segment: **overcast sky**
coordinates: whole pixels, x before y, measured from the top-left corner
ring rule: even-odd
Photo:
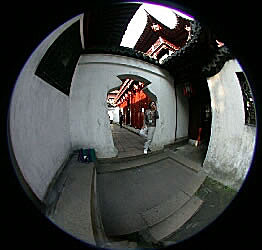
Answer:
[[[175,10],[171,9],[158,5],[147,4],[143,3],[140,7],[131,20],[123,37],[120,45],[126,47],[133,48],[135,45],[138,39],[141,35],[145,27],[147,19],[145,10],[153,16],[158,20],[168,27],[172,29],[175,27],[177,22],[176,17],[174,12],[175,12],[184,17],[192,20],[192,18],[179,12]]]

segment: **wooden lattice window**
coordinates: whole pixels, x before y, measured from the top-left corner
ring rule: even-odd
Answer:
[[[237,76],[241,87],[244,105],[245,113],[245,124],[247,125],[256,126],[256,118],[254,100],[251,91],[248,81],[244,72],[236,72],[236,74]]]

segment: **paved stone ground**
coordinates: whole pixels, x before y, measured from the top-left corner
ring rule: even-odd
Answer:
[[[188,164],[192,164],[192,163],[197,165],[200,167],[202,167],[203,162],[205,158],[208,144],[203,144],[197,147],[191,144],[187,144],[177,148],[175,153],[177,156],[178,157],[185,160],[188,160]]]
[[[195,215],[189,220],[177,231],[172,235],[165,239],[164,245],[169,245],[170,243],[179,242],[187,239],[201,231],[205,228],[217,218],[230,204],[234,198],[236,194],[235,190],[230,189],[215,181],[208,177],[207,177],[201,186],[195,194],[199,198],[204,201],[201,207]],[[202,168],[202,164],[204,160],[207,148],[207,145],[203,144],[198,147],[192,146],[191,144],[187,144],[182,146],[173,148],[174,152],[179,158],[180,162],[186,164],[190,164],[192,161],[197,168]],[[152,248],[153,246],[144,242],[137,234],[131,234],[126,237],[138,242],[140,246],[147,248],[147,247]],[[134,138],[140,138],[140,144],[137,149],[143,151],[143,143],[144,139],[138,136],[131,132],[128,133],[130,137],[134,136]],[[126,152],[129,151],[125,147],[126,144],[123,139],[122,142],[122,152]],[[127,133],[126,129],[121,129],[122,135]],[[120,135],[120,133],[113,133],[113,136]],[[115,131],[119,131],[119,130],[116,125]],[[121,144],[121,139],[117,142]],[[127,138],[124,136],[121,138]],[[130,140],[133,142],[135,140]]]
[[[200,173],[196,173],[192,170],[183,166],[172,159],[168,158],[160,161],[139,167],[121,171],[98,174],[97,178],[98,182],[98,188],[101,201],[101,215],[107,235],[116,235],[127,234],[142,230],[148,227],[152,220],[154,224],[162,220],[173,213],[187,202],[194,194],[203,181],[205,176]],[[147,213],[153,213],[157,211],[156,217]],[[145,217],[150,217],[148,220],[145,224]]]
[[[162,200],[168,200],[177,190],[179,194],[183,193],[190,197],[193,195],[204,201],[197,213],[189,220],[174,234],[168,237],[163,244],[178,242],[188,238],[202,230],[210,223],[230,204],[236,193],[211,179],[207,178],[199,189],[195,188],[190,194],[190,185],[192,185],[188,173],[194,170],[189,168],[185,170],[185,165],[191,161],[195,163],[198,169],[202,169],[202,163],[205,152],[203,147],[196,148],[190,144],[173,148],[174,154],[180,156],[179,160],[176,164],[178,168],[170,168],[170,159],[162,160],[162,167],[157,163],[147,165],[116,173],[107,173],[100,175],[100,181],[98,175],[98,188],[102,188],[104,193],[111,194],[113,200],[107,199],[107,205],[112,208],[103,211],[108,215],[114,213],[118,216],[117,212],[112,206],[115,202],[128,210],[139,209],[142,207],[146,209],[153,204],[158,207]],[[71,168],[66,186],[70,185],[75,191],[69,192],[65,189],[63,195],[58,203],[54,221],[61,227],[70,233],[85,241],[92,242],[93,239],[86,238],[86,228],[84,233],[79,225],[85,223],[85,228],[90,227],[90,221],[84,221],[91,216],[85,216],[89,209],[85,210],[83,217],[80,210],[87,205],[90,195],[89,189],[83,188],[89,186],[86,184],[91,182],[91,173],[85,165]],[[119,158],[122,158],[143,155],[143,148],[144,138],[141,137],[113,123],[112,128],[113,137],[115,144],[119,151]],[[138,246],[149,247],[153,246],[146,243],[136,234],[132,235],[128,235],[126,239],[138,242]],[[132,197],[141,200],[139,205],[132,203]],[[136,186],[136,191],[132,193],[131,183]],[[111,182],[116,189],[112,190]],[[156,197],[151,194],[157,193]],[[73,225],[76,221],[78,224]],[[145,160],[144,156],[141,160]],[[111,218],[106,216],[104,218]],[[120,203],[116,200],[120,200]],[[83,193],[83,195],[78,194]]]
[[[143,148],[145,140],[144,137],[138,135],[137,132],[133,132],[129,129],[125,128],[120,128],[119,124],[110,124],[114,143],[119,152],[117,158],[123,158],[135,156],[143,155]],[[188,160],[201,167],[206,154],[207,148],[207,144],[201,144],[200,146],[196,147],[190,144],[186,144],[179,147],[174,146],[170,148],[175,151],[179,150],[180,151],[175,153],[183,160]]]
[[[122,158],[135,156],[143,154],[144,138],[132,132],[131,132],[125,128],[120,128],[120,126],[116,124],[110,124],[111,127],[113,139],[115,146],[118,150],[118,158]]]
[[[60,228],[71,235],[79,239],[92,245],[96,244],[95,242],[92,225],[91,214],[91,197],[92,179],[94,168],[94,164],[92,163],[86,164],[77,162],[77,156],[75,155],[69,163],[68,168],[67,178],[64,187],[57,203],[56,208],[54,212],[49,218]]]
[[[204,201],[199,211],[178,230],[177,232],[166,239],[166,242],[178,242],[186,240],[200,232],[216,219],[230,204],[234,198],[237,192],[229,188],[224,186],[216,181],[212,180],[211,178],[207,177],[199,189],[195,194],[198,197]]]
[[[101,209],[104,226],[107,234],[111,236],[138,231],[148,226],[140,215],[144,213],[147,215],[151,210],[166,211],[160,216],[166,216],[165,213],[170,213],[184,204],[193,196],[205,178],[206,177],[197,172],[201,170],[201,163],[197,162],[200,167],[197,170],[186,167],[187,162],[184,162],[192,155],[199,158],[200,149],[197,149],[198,152],[193,153],[194,149],[192,145],[179,147],[177,152],[181,152],[179,162],[174,159],[176,155],[171,157],[168,153],[171,149],[167,149],[158,155],[150,154],[142,158],[141,157],[110,163],[103,163],[102,168],[98,165],[98,188],[102,205]],[[143,148],[144,138],[113,123],[111,126],[114,142],[119,151],[119,158],[143,155]],[[134,166],[129,169],[122,168],[121,164],[126,165],[128,164]],[[152,158],[157,158],[153,161],[147,162]],[[159,214],[159,218],[152,218],[155,220],[161,219]],[[173,205],[169,207],[169,203]]]

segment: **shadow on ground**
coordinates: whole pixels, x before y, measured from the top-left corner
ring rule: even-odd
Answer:
[[[197,213],[178,230],[175,234],[170,236],[166,241],[170,241],[177,242],[185,240],[189,238],[199,232],[205,228],[217,218],[228,206],[234,198],[237,193],[236,191],[231,189],[208,177],[207,177],[201,186],[195,194],[199,198],[203,200],[203,204]]]

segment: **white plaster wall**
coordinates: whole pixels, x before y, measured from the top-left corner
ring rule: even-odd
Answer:
[[[153,93],[157,98],[157,107],[159,114],[159,118],[157,121],[155,133],[150,147],[151,150],[157,150],[162,149],[165,145],[169,144],[174,143],[175,139],[176,114],[175,92],[173,85],[173,79],[170,81],[166,81],[166,79],[162,78],[157,79],[157,76],[148,87],[149,91]]]
[[[157,101],[160,118],[157,123],[156,131],[153,139],[152,146],[153,150],[161,148],[166,144],[174,142],[175,136],[174,132],[175,122],[175,97],[173,85],[173,79],[168,72],[148,63],[135,59],[123,56],[103,54],[91,54],[89,55],[82,55],[79,61],[72,84],[70,99],[70,130],[73,148],[86,147],[91,147],[95,148],[98,157],[101,158],[113,157],[117,155],[117,150],[114,146],[107,113],[106,98],[108,91],[121,85],[121,81],[117,76],[121,75],[134,76],[138,79],[142,78],[152,83],[148,87],[151,92],[157,96]]]
[[[114,109],[113,116],[113,122],[118,123],[119,123],[119,109],[120,111],[119,107],[117,107]]]
[[[211,97],[212,115],[212,121],[211,134],[208,151],[203,165],[206,172],[213,178],[235,189],[239,189],[247,174],[251,163],[255,144],[256,129],[257,128],[245,125],[245,119],[243,99],[241,90],[238,79],[235,72],[242,72],[243,70],[236,60],[229,60],[218,74],[208,79],[207,79]]]
[[[59,27],[44,40],[32,54],[21,71],[14,88],[10,105],[10,135],[14,153],[20,169],[25,179],[36,195],[42,201],[49,185],[56,172],[68,156],[71,149],[71,143],[69,129],[69,97],[65,95],[45,82],[34,74],[39,63],[47,50],[59,35],[74,22],[78,20],[82,16],[78,16]]]

